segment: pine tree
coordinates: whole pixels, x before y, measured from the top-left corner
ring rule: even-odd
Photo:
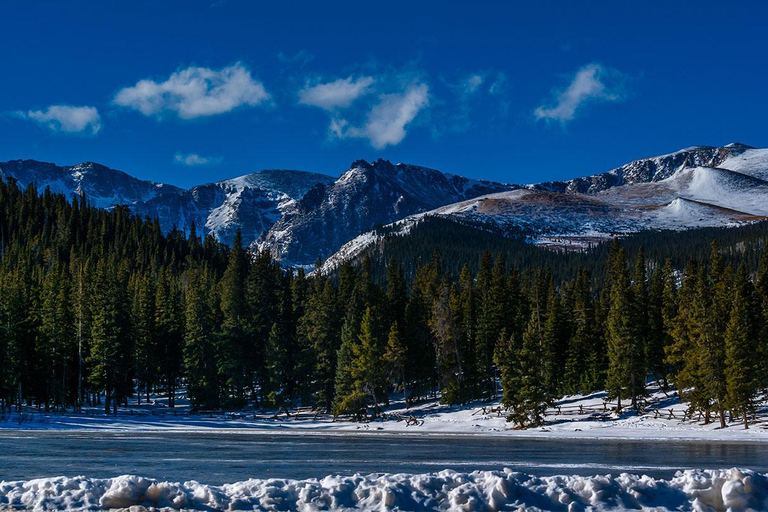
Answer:
[[[275,391],[274,386],[275,370],[274,361],[267,361],[268,357],[276,355],[274,346],[270,348],[270,338],[274,335],[280,337],[281,343],[285,341],[285,335],[281,331],[281,326],[276,326],[277,332],[273,333],[273,328],[279,321],[281,302],[280,282],[282,277],[282,272],[278,265],[274,265],[271,254],[267,251],[259,251],[252,259],[247,278],[246,287],[248,335],[246,342],[250,356],[247,372],[257,377],[262,396],[269,391]],[[267,367],[271,365],[271,370]],[[272,353],[268,354],[271,349]]]
[[[466,396],[461,348],[462,342],[461,322],[457,315],[459,298],[457,288],[452,282],[449,275],[445,274],[432,308],[432,314],[430,320],[430,326],[435,342],[435,358],[437,366],[436,370],[441,388],[441,402],[452,404],[464,403]]]
[[[409,401],[406,376],[405,375],[405,367],[407,359],[406,347],[403,341],[399,327],[397,322],[393,322],[388,335],[386,348],[383,357],[383,361],[387,363],[391,368],[391,373],[399,380],[402,387],[404,402],[407,409],[410,405]]]
[[[725,371],[725,331],[727,327],[729,307],[731,300],[731,269],[724,267],[717,242],[713,242],[708,276],[700,275],[695,301],[695,308],[698,327],[696,331],[696,341],[701,374],[701,389],[710,405],[706,410],[708,422],[711,409],[715,409],[719,417],[721,429],[726,427],[725,416],[726,384]]]
[[[155,323],[156,318],[155,309],[156,291],[152,280],[148,274],[139,274],[134,280],[132,291],[132,299],[131,317],[132,335],[135,345],[135,359],[136,375],[138,382],[138,403],[141,404],[142,389],[146,394],[148,402],[152,387],[155,385],[159,369],[158,362],[160,355],[160,350]]]
[[[754,356],[758,363],[758,385],[763,389],[768,388],[768,249],[763,248],[759,266],[758,275],[756,286],[757,302],[756,306],[759,317],[758,322],[759,328],[757,353]]]
[[[157,338],[159,368],[159,374],[164,381],[164,385],[168,398],[168,407],[174,407],[177,382],[182,371],[184,336],[184,323],[180,289],[177,281],[173,278],[170,269],[166,269],[158,277],[155,299],[155,316],[154,327]]]
[[[48,401],[52,400],[54,405],[58,407],[64,407],[68,401],[67,392],[71,375],[74,336],[72,330],[73,322],[69,292],[70,288],[68,277],[65,270],[56,265],[45,276],[42,289],[43,297],[41,307],[41,323],[40,328],[41,340],[38,364],[42,367],[49,369],[45,401],[45,407],[48,408]]]
[[[603,348],[599,342],[593,300],[590,287],[590,279],[587,271],[581,271],[575,283],[573,305],[571,315],[574,325],[568,349],[564,375],[564,391],[569,394],[587,394],[597,389],[601,380],[598,361],[602,356]]]
[[[562,389],[562,381],[565,370],[565,358],[567,354],[567,335],[564,317],[561,308],[560,296],[554,287],[554,283],[551,279],[547,295],[543,324],[541,330],[545,388],[549,396],[557,396]]]
[[[374,410],[374,416],[378,416],[380,412],[380,403],[387,401],[382,395],[384,373],[381,364],[384,348],[382,341],[379,320],[368,306],[362,318],[358,337],[359,343],[352,346],[354,358],[353,369],[353,377],[356,381],[357,389],[362,392],[371,400]]]
[[[304,340],[302,344],[310,350],[315,361],[314,368],[314,373],[317,384],[315,391],[316,403],[323,404],[327,412],[331,412],[334,398],[337,353],[340,347],[335,289],[327,278],[317,277],[313,284],[313,288],[307,301],[306,311],[299,321],[299,335]]]
[[[427,265],[420,266],[416,269],[409,299],[405,313],[405,325],[404,329],[408,358],[406,373],[415,381],[414,391],[418,397],[427,396],[430,391],[434,394],[438,383],[438,374],[435,348],[437,344],[430,327],[430,319],[432,312],[432,305],[436,298],[440,277],[440,265],[439,258],[435,254],[432,261]]]
[[[220,404],[219,377],[217,365],[218,357],[215,340],[217,321],[215,313],[218,309],[213,283],[214,279],[203,269],[192,269],[187,274],[187,281],[185,297],[185,317],[183,357],[188,391],[192,406],[197,409],[211,409],[218,408]]]
[[[647,273],[646,264],[643,247],[641,246],[636,257],[634,273],[631,289],[631,324],[632,334],[630,342],[630,357],[628,369],[630,380],[630,392],[633,408],[638,411],[638,397],[645,395],[645,383],[648,372],[646,356],[647,350],[649,323]]]
[[[502,403],[511,410],[508,421],[512,421],[522,428],[539,426],[544,423],[546,409],[551,403],[551,394],[547,388],[545,371],[541,362],[544,356],[544,343],[540,315],[536,310],[532,311],[520,343],[516,343],[510,337],[505,343],[503,339],[496,348],[495,361],[501,372],[503,392]]]
[[[252,382],[252,376],[249,372],[253,355],[249,348],[247,328],[247,305],[245,287],[247,272],[246,254],[243,249],[240,231],[235,234],[227,267],[219,284],[222,319],[219,336],[219,371],[223,376],[227,391],[225,397],[233,406],[240,407],[244,406],[247,398],[246,393]]]
[[[464,265],[459,276],[459,283],[457,311],[457,319],[461,336],[459,349],[462,359],[463,378],[467,398],[478,397],[484,397],[488,395],[488,383],[482,379],[486,376],[485,366],[486,362],[482,357],[478,358],[477,350],[478,346],[476,341],[477,337],[476,292],[471,274],[467,265]]]
[[[614,398],[618,400],[617,411],[622,410],[621,399],[631,397],[634,405],[636,397],[633,392],[633,364],[632,360],[635,330],[634,329],[632,310],[633,300],[626,264],[625,252],[617,240],[613,241],[608,269],[610,286],[609,307],[607,322],[608,369],[606,379],[606,385],[609,398]]]
[[[122,365],[125,359],[124,334],[122,330],[124,325],[121,319],[119,285],[115,270],[102,261],[97,265],[92,301],[92,321],[91,330],[92,342],[90,358],[92,371],[91,378],[95,384],[105,390],[105,415],[111,410],[116,413],[120,396],[121,373],[123,369]]]
[[[386,291],[386,310],[387,319],[391,322],[395,322],[399,325],[403,324],[408,297],[407,296],[407,288],[402,265],[393,258],[387,264]]]
[[[755,359],[757,331],[754,318],[753,291],[752,285],[749,281],[745,267],[741,265],[734,286],[734,296],[729,321],[725,335],[725,359],[726,403],[731,412],[741,416],[745,429],[748,428],[748,416],[755,411],[754,398],[757,392],[757,379]]]

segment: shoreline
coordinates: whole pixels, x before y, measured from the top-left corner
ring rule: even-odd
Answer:
[[[436,431],[374,430],[351,428],[351,425],[329,430],[317,428],[249,427],[237,427],[225,428],[217,427],[203,428],[166,426],[135,428],[131,427],[79,428],[75,427],[55,428],[16,428],[0,426],[0,439],[15,434],[95,434],[135,434],[139,435],[160,434],[172,436],[189,434],[273,436],[363,437],[373,437],[378,436],[383,438],[408,437],[417,438],[421,437],[438,438],[480,438],[537,441],[571,441],[648,442],[668,443],[672,442],[729,444],[760,443],[768,442],[768,432],[755,434],[737,435],[719,436],[713,431],[703,432],[679,431],[680,435],[648,436],[641,435],[637,432],[600,435],[585,433],[581,435],[577,433],[564,431],[534,432],[518,431],[496,432]],[[722,432],[734,432],[727,429]]]

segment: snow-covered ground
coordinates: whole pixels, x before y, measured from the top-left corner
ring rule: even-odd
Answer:
[[[564,397],[547,411],[546,425],[521,431],[506,421],[506,415],[498,402],[477,402],[462,406],[448,406],[431,399],[406,409],[402,399],[392,401],[383,418],[367,423],[357,423],[313,412],[308,409],[289,411],[260,411],[237,413],[191,414],[183,396],[176,401],[181,406],[170,410],[160,398],[139,406],[133,403],[117,415],[105,415],[96,408],[83,413],[42,413],[27,409],[21,415],[13,413],[0,416],[0,429],[40,430],[175,431],[217,431],[221,430],[287,432],[304,431],[372,433],[381,432],[399,432],[417,435],[440,434],[510,436],[546,438],[682,440],[742,441],[768,441],[768,411],[764,405],[758,411],[758,421],[751,423],[747,431],[737,419],[728,423],[727,428],[721,429],[716,419],[706,426],[699,416],[687,419],[683,417],[687,404],[680,402],[671,390],[668,395],[652,386],[645,414],[638,414],[626,408],[620,416],[613,412],[616,403],[605,403],[605,392],[584,396]]]
[[[124,476],[108,479],[69,478],[63,477],[0,483],[0,508],[47,510],[76,509],[127,509],[131,507],[156,507],[170,509],[239,510],[555,510],[569,511],[642,509],[660,511],[673,510],[722,511],[768,510],[768,477],[746,470],[691,470],[679,473],[669,481],[629,474],[584,477],[576,476],[538,477],[506,470],[500,471],[480,471],[464,473],[449,471],[427,474],[380,474],[326,477],[321,479],[291,480],[287,479],[251,480],[219,486],[211,486],[192,481],[181,483],[157,481],[136,476]]]

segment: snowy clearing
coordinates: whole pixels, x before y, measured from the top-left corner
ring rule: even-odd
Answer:
[[[237,510],[425,510],[553,510],[574,511],[631,509],[717,511],[765,510],[768,506],[768,477],[748,470],[691,470],[677,473],[671,480],[659,480],[644,476],[627,474],[586,477],[570,476],[537,477],[506,470],[500,471],[478,471],[470,473],[447,471],[420,475],[398,474],[380,474],[326,477],[321,479],[293,480],[285,479],[251,480],[219,486],[211,486],[192,481],[182,483],[164,482],[128,475],[107,479],[69,478],[63,477],[0,483],[0,507],[27,508],[36,510],[153,507],[172,509]]]
[[[604,391],[585,396],[571,396],[560,399],[547,411],[546,424],[542,427],[520,430],[506,420],[506,416],[498,401],[473,403],[462,406],[441,405],[437,400],[424,401],[406,409],[401,395],[393,397],[382,418],[363,423],[354,422],[341,418],[334,420],[330,415],[320,414],[307,408],[284,411],[262,411],[198,414],[190,413],[188,405],[170,409],[158,398],[149,404],[121,409],[117,415],[105,415],[96,407],[81,413],[42,413],[30,408],[21,414],[15,413],[0,415],[0,429],[27,430],[166,431],[307,432],[369,433],[392,432],[420,435],[477,435],[546,438],[681,440],[720,441],[768,441],[768,423],[765,405],[758,410],[758,421],[752,423],[747,431],[737,419],[728,423],[728,427],[722,430],[715,419],[707,426],[698,415],[689,420],[682,417],[688,405],[679,401],[676,394],[670,391],[668,396],[656,387],[651,387],[645,414],[637,414],[628,408],[619,416],[611,410],[616,404],[606,404]],[[176,403],[187,404],[182,396]]]

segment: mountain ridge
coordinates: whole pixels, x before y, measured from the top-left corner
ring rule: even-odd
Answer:
[[[501,232],[524,234],[534,243],[548,245],[566,242],[569,246],[644,229],[683,229],[700,226],[740,224],[768,217],[768,151],[738,143],[721,146],[695,146],[664,155],[638,159],[609,171],[565,180],[522,185],[473,179],[422,166],[383,160],[355,160],[338,178],[311,172],[282,169],[267,169],[186,189],[138,178],[90,161],[68,167],[31,160],[0,161],[0,178],[15,178],[23,187],[33,182],[68,195],[83,193],[96,205],[105,208],[127,203],[137,214],[158,218],[164,231],[175,226],[188,231],[192,224],[228,244],[239,229],[245,242],[254,249],[270,251],[275,258],[288,265],[310,265],[318,258],[338,260],[337,251],[347,253],[360,235],[371,245],[377,238],[370,233],[378,226],[388,226],[390,231],[404,230],[424,216],[439,216],[467,224],[493,226]]]

